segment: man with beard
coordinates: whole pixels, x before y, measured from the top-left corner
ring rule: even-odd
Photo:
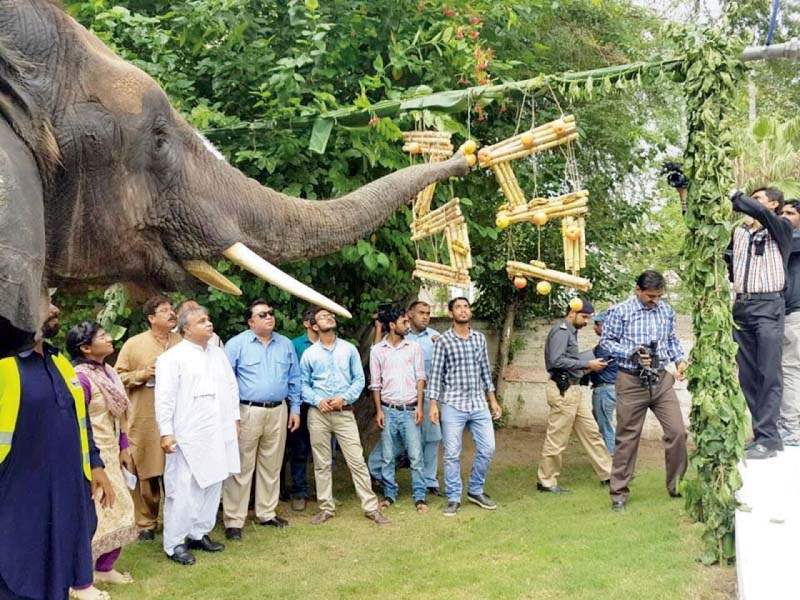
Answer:
[[[448,307],[453,323],[451,329],[441,336],[434,346],[429,379],[430,419],[435,424],[441,422],[444,445],[444,476],[447,501],[444,516],[455,517],[460,507],[463,487],[460,470],[463,430],[469,427],[475,444],[476,451],[468,489],[468,500],[486,510],[496,510],[496,503],[485,493],[484,484],[495,450],[495,440],[492,420],[502,417],[502,410],[497,402],[492,381],[485,335],[470,328],[471,308],[468,298],[458,297],[450,300]]]
[[[413,499],[418,512],[423,513],[429,510],[425,501],[426,489],[424,476],[420,426],[423,418],[423,401],[425,381],[423,355],[419,344],[405,339],[409,329],[409,320],[403,309],[392,307],[379,314],[379,318],[387,335],[377,344],[372,347],[370,358],[371,389],[376,412],[376,422],[381,431],[381,474],[385,499],[381,504],[387,507],[396,501],[399,487],[395,477],[396,463],[395,458],[399,450],[404,448],[408,454],[411,470]]]
[[[164,465],[164,454],[160,445],[160,438],[154,410],[155,366],[156,360],[161,354],[181,341],[181,335],[172,331],[178,321],[169,298],[158,295],[147,300],[143,308],[149,326],[148,330],[128,339],[121,348],[115,368],[127,390],[131,403],[128,414],[130,452],[137,480],[133,494],[136,524],[140,531],[139,537],[141,541],[153,540],[158,520]]]
[[[91,425],[87,417],[85,394],[68,359],[55,348],[43,341],[57,334],[59,323],[59,309],[50,303],[48,318],[33,349],[0,361],[0,519],[0,599],[32,599],[63,600],[67,598],[69,588],[90,585],[93,579],[91,543],[96,525],[93,497],[102,497],[102,506],[113,506],[114,493],[93,440]],[[102,600],[108,597],[104,591],[95,600]]]
[[[335,504],[333,498],[331,464],[331,434],[335,435],[351,474],[354,485],[366,517],[381,525],[390,522],[379,510],[377,497],[372,490],[354,413],[354,405],[364,388],[365,378],[358,350],[354,345],[337,337],[336,328],[336,317],[326,309],[314,307],[312,326],[319,336],[318,341],[303,353],[300,363],[300,373],[303,402],[309,404],[308,423],[315,473],[319,511],[311,520],[311,524],[320,525],[335,516]]]
[[[167,456],[164,474],[165,494],[163,548],[169,559],[184,565],[192,565],[196,560],[189,550],[198,549],[208,552],[221,552],[225,546],[211,540],[208,535],[214,526],[221,497],[223,481],[240,470],[240,459],[237,439],[240,425],[239,392],[235,375],[224,351],[209,343],[214,328],[204,307],[186,309],[178,320],[178,331],[185,339],[158,358],[156,366],[155,411],[162,449]]]
[[[585,374],[603,371],[608,363],[602,359],[595,358],[592,352],[579,353],[577,335],[579,330],[586,326],[594,311],[590,301],[577,299],[581,306],[577,310],[571,305],[563,322],[553,326],[548,335],[545,347],[545,366],[551,378],[547,385],[546,396],[550,410],[547,429],[538,472],[537,490],[560,495],[569,491],[557,484],[562,464],[562,455],[569,442],[573,430],[587,454],[598,478],[604,485],[610,478],[611,458],[600,434],[597,423],[592,415],[591,406],[581,381]]]

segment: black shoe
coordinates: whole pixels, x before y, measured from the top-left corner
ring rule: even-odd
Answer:
[[[188,551],[186,544],[180,544],[173,549],[173,555],[168,555],[171,560],[183,565],[190,565],[194,564],[196,560],[194,556]]]
[[[279,501],[284,502],[288,502],[291,498],[290,494],[288,492],[282,491],[279,495]]]
[[[537,482],[537,490],[541,492],[557,494],[557,495],[571,493],[568,489],[556,485],[549,487],[543,485]]]
[[[612,501],[611,510],[617,512],[621,512],[626,510],[626,502],[622,501]]]
[[[605,479],[600,482],[600,483],[602,487],[609,487],[610,485],[610,479]]]
[[[427,487],[427,493],[434,496],[439,497],[444,497],[444,495],[440,490],[440,488],[436,487]]]
[[[204,535],[200,540],[187,539],[187,545],[189,549],[199,549],[208,552],[220,552],[224,550],[225,546],[221,543],[211,541],[208,535]]]
[[[668,493],[671,498],[682,498],[682,494],[680,492],[673,490],[668,490]]]
[[[226,539],[234,541],[241,541],[242,537],[242,528],[225,528],[225,535]]]
[[[456,516],[459,510],[460,506],[459,502],[452,501],[448,501],[446,507],[443,512],[444,516],[449,517]]]
[[[145,529],[139,531],[138,537],[138,541],[140,542],[153,541],[155,538],[155,531],[151,529]]]
[[[749,460],[758,460],[771,458],[777,456],[777,451],[774,449],[770,449],[759,443],[754,445],[753,447],[746,451],[746,458]]]
[[[491,500],[489,496],[484,493],[480,494],[468,494],[468,500],[473,503],[476,504],[482,508],[489,510],[495,510],[497,507],[496,503],[492,500]]]
[[[285,527],[289,525],[288,521],[276,515],[276,516],[271,519],[258,523],[263,526],[268,526],[277,528],[281,528]]]

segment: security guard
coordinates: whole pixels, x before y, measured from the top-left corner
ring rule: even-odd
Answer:
[[[588,373],[601,371],[609,364],[601,359],[594,358],[592,350],[580,354],[578,349],[577,332],[587,324],[594,310],[590,301],[572,298],[565,320],[554,326],[548,334],[545,349],[545,366],[551,378],[547,385],[546,396],[550,411],[547,431],[538,472],[537,490],[561,495],[570,491],[558,485],[558,477],[561,471],[562,455],[568,444],[571,431],[575,431],[600,481],[606,486],[610,477],[611,459],[592,414],[590,402],[581,383],[582,377]]]

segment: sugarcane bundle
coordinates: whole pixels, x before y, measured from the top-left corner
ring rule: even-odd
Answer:
[[[578,134],[574,115],[568,115],[554,121],[531,129],[502,141],[496,144],[482,148],[478,154],[478,162],[481,167],[488,168],[501,163],[519,159],[577,140]]]
[[[547,268],[541,261],[532,261],[528,263],[513,261],[507,261],[507,272],[510,278],[521,277],[551,282],[585,292],[588,292],[592,287],[591,282],[584,278]]]
[[[532,222],[539,226],[546,224],[550,219],[581,216],[588,213],[588,190],[580,190],[548,199],[536,198],[521,206],[511,207],[509,202],[500,206],[497,213],[496,221],[497,227],[504,228],[514,223],[525,222]]]
[[[466,270],[472,267],[472,262],[471,251],[466,222],[463,219],[459,222],[453,222],[448,224],[445,232],[446,241],[451,264],[458,270]]]
[[[458,198],[454,198],[440,207],[412,221],[411,225],[412,241],[416,241],[444,231],[447,226],[452,223],[458,224],[465,222],[460,206],[460,202]]]
[[[564,249],[565,270],[577,275],[586,265],[585,248],[585,220],[581,217],[567,217],[562,220],[562,234]]]
[[[469,275],[466,269],[459,269],[452,266],[416,259],[415,269],[412,274],[414,278],[427,280],[432,282],[464,288],[469,287],[470,283]]]
[[[450,157],[453,153],[453,147],[451,141],[452,134],[448,132],[430,131],[409,131],[402,134],[404,144],[402,148],[403,151],[413,155],[422,155],[431,157],[432,162],[437,162]]]
[[[500,187],[502,192],[508,201],[506,205],[509,209],[524,208],[526,203],[523,192],[510,165],[504,162],[493,165],[491,168]]]

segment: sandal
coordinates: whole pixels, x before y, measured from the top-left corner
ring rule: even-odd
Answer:
[[[428,504],[423,500],[420,500],[415,502],[416,509],[417,513],[423,514],[428,512],[429,510]]]

